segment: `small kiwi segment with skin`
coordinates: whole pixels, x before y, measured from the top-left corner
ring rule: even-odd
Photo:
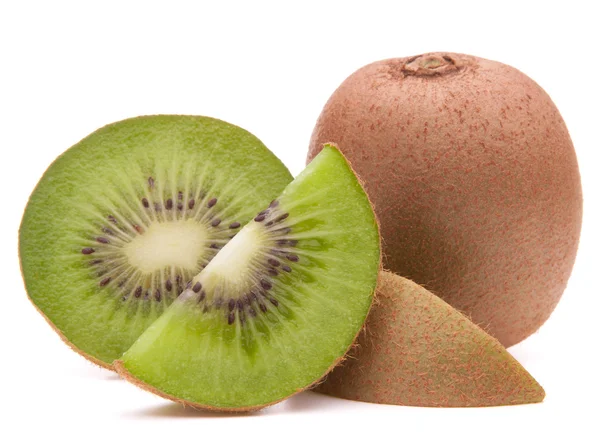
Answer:
[[[372,303],[380,266],[380,250],[378,224],[367,196],[342,154],[334,146],[326,146],[310,165],[272,202],[246,225],[189,284],[186,289],[164,314],[151,325],[115,365],[115,369],[134,384],[159,395],[190,406],[221,411],[251,411],[276,403],[306,388],[319,380],[344,357],[363,325]]]
[[[357,344],[349,353],[344,363],[334,369],[316,390],[322,393],[347,399],[376,403],[416,406],[463,407],[508,405],[542,402],[545,395],[544,390],[528,372],[507,352],[500,342],[492,337],[462,314],[426,289],[403,277],[384,271],[380,275],[375,301]]]
[[[128,119],[101,128],[62,154],[46,171],[34,190],[26,207],[19,232],[19,251],[22,273],[29,299],[68,345],[94,363],[110,369],[113,360],[120,357],[138,337],[183,291],[186,285],[246,223],[258,208],[273,199],[292,179],[287,169],[258,139],[243,129],[219,120],[198,116],[159,115]]]
[[[336,142],[364,183],[381,225],[385,268],[425,286],[456,308],[464,312],[507,346],[514,345],[536,331],[549,317],[564,291],[575,260],[582,222],[582,190],[576,154],[564,121],[548,94],[535,82],[517,69],[498,62],[462,54],[442,52],[378,61],[362,67],[348,77],[330,97],[316,123],[309,146],[308,161],[319,152],[324,142]]]

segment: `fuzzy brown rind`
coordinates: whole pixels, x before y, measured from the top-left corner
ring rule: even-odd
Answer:
[[[122,360],[115,360],[112,365],[114,370],[123,378],[141,389],[166,399],[180,404],[186,407],[191,407],[200,410],[204,410],[216,412],[243,413],[248,413],[260,410],[276,404],[285,400],[301,392],[315,387],[326,379],[326,376],[337,366],[345,360],[346,354],[336,360],[320,378],[304,388],[299,389],[287,396],[278,400],[272,401],[263,405],[234,407],[219,407],[202,404],[179,398],[162,391],[155,387],[150,385],[129,372],[129,371],[124,365]],[[355,336],[355,341],[358,339],[360,332]],[[348,348],[350,349],[355,346],[355,342]]]
[[[334,369],[316,390],[322,393],[353,400],[377,403],[417,406],[452,407],[496,406],[540,402],[545,398],[544,390],[535,380],[505,349],[499,342],[441,299],[412,281],[388,272],[382,272],[378,284],[378,302],[373,307],[366,322],[366,329],[359,338],[357,347],[353,348],[344,364]]]
[[[59,336],[62,341],[72,350],[94,364],[108,370],[115,371],[111,364],[102,361],[92,356],[81,350],[74,345],[70,341],[54,324],[37,306],[33,301],[29,295],[27,295],[30,302],[41,315],[44,319],[50,326]]]
[[[317,122],[310,143],[308,161],[318,153],[323,142],[336,142],[364,182],[381,224],[385,267],[426,287],[485,327],[507,347],[519,342],[537,330],[551,314],[564,291],[574,263],[580,234],[582,214],[582,191],[576,155],[565,124],[553,102],[540,86],[521,72],[504,64],[467,55],[448,53],[434,53],[416,57],[383,60],[363,67],[346,79],[330,98]]]
[[[323,375],[304,388],[299,389],[295,392],[283,398],[263,405],[240,407],[218,407],[201,404],[178,398],[152,386],[136,377],[128,371],[124,365],[122,360],[115,360],[113,363],[113,369],[122,377],[139,388],[174,402],[197,409],[219,412],[241,413],[257,411],[283,401],[303,391],[314,388],[320,385],[333,370],[347,360],[348,354],[358,346],[358,341],[365,329],[365,325],[363,325],[354,337],[352,342],[345,354],[335,360]],[[381,276],[378,276],[376,285],[372,293],[373,299],[366,315],[369,315],[376,300],[376,295],[378,290],[378,286]],[[379,240],[379,245],[381,249],[381,240],[380,225],[377,217],[374,213],[374,220]],[[364,189],[364,185],[342,152],[341,154],[345,159],[349,168],[354,174],[362,188]],[[332,142],[322,146],[328,146],[334,148],[339,151],[338,146]],[[380,250],[380,258],[378,266],[382,267],[382,253]],[[369,204],[373,207],[371,202],[367,193],[365,192]]]
[[[37,311],[57,334],[64,343],[75,352],[96,365],[108,370],[114,371],[112,365],[96,358],[79,349],[73,344],[70,341],[54,324],[41,310],[35,303],[29,295],[27,291],[27,297],[29,301],[34,307]],[[20,247],[19,249],[19,263],[21,275],[23,280],[24,280],[22,264],[20,253]]]

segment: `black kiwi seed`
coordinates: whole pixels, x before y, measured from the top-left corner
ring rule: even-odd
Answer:
[[[254,318],[260,310],[267,313],[269,303],[256,295],[259,291],[267,298],[272,299],[265,291],[274,288],[269,279],[282,274],[273,267],[278,267],[282,264],[278,259],[287,253],[285,248],[277,255],[263,263],[262,280],[260,273],[255,274],[259,285],[249,292],[233,299],[227,296],[215,298],[211,292],[204,291],[200,282],[193,283],[185,273],[176,274],[171,271],[174,267],[165,267],[163,280],[156,284],[154,280],[140,272],[132,274],[126,266],[126,260],[120,255],[112,253],[132,239],[148,230],[152,221],[165,220],[169,218],[156,218],[152,214],[177,209],[177,218],[188,216],[200,221],[193,213],[197,203],[199,209],[211,209],[218,203],[217,197],[212,198],[203,191],[197,192],[193,189],[188,196],[181,190],[170,193],[170,199],[155,191],[163,191],[151,175],[147,180],[149,191],[135,199],[139,211],[149,210],[139,217],[125,215],[121,212],[109,211],[104,213],[105,222],[98,224],[96,234],[88,237],[88,247],[80,247],[82,255],[100,254],[96,258],[87,262],[93,275],[98,286],[105,287],[104,291],[115,289],[123,301],[135,299],[168,303],[187,288],[197,294],[197,300],[206,312],[224,308],[227,321],[232,325],[237,317],[242,324],[248,318],[246,311]],[[212,212],[207,222],[214,228],[215,238],[207,244],[213,249],[217,250],[221,249],[228,237],[233,237],[243,225],[239,222],[216,217],[222,213]],[[275,199],[269,207],[255,216],[257,222],[265,221],[269,226],[273,226],[273,218],[282,213],[271,210],[279,204]],[[198,267],[205,267],[209,259],[198,261]],[[270,229],[276,236],[279,231]],[[257,307],[253,307],[252,302],[257,301]],[[221,224],[225,225],[224,230],[220,229]]]
[[[276,199],[272,201],[269,206],[270,208],[274,208],[278,206],[279,205],[279,201]]]
[[[283,265],[282,264],[281,269],[284,271],[289,273],[293,271],[292,270],[289,266],[285,265]]]
[[[290,254],[286,255],[286,257],[287,259],[293,262],[297,262],[299,261],[299,257],[297,255],[293,254]]]

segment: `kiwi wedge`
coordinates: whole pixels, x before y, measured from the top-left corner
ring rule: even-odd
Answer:
[[[245,226],[190,283],[168,310],[149,327],[115,365],[117,371],[135,384],[162,396],[187,405],[225,411],[249,411],[273,404],[306,388],[320,379],[345,356],[363,325],[372,302],[380,264],[379,229],[370,202],[350,166],[336,148],[327,145],[304,171],[267,207]]]
[[[257,210],[278,195],[292,179],[287,169],[257,138],[239,127],[208,117],[163,115],[134,118],[112,124],[98,130],[65,152],[48,168],[31,195],[24,213],[19,233],[19,249],[22,272],[29,298],[52,326],[73,349],[97,364],[108,367],[127,350],[138,337],[184,290],[185,286],[252,217]]]
[[[543,388],[500,343],[464,315],[430,292],[412,281],[389,272],[381,272],[376,294],[376,299],[357,344],[348,355],[348,360],[333,370],[323,383],[317,388],[319,392],[347,399],[376,403],[416,406],[455,407],[498,406],[541,402],[545,395]]]

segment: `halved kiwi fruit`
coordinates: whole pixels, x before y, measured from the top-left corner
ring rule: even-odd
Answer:
[[[149,327],[115,365],[118,372],[137,385],[167,398],[189,405],[218,410],[243,411],[257,409],[281,400],[313,384],[342,359],[362,327],[372,302],[380,263],[380,253],[378,225],[368,198],[346,160],[336,148],[326,146],[312,162],[275,200],[244,227],[190,283],[168,310]]]
[[[19,247],[22,272],[29,298],[68,344],[92,361],[106,367],[123,354],[146,328],[184,291],[185,286],[252,217],[256,210],[277,196],[292,179],[284,165],[255,137],[239,127],[207,117],[170,115],[141,117],[122,121],[98,130],[60,156],[47,170],[31,195],[22,220],[19,235]]]

